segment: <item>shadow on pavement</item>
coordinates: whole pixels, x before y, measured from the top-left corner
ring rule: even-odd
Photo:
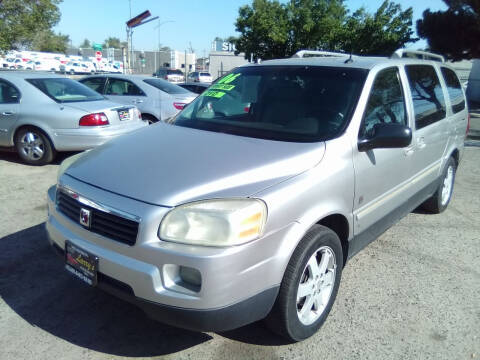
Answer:
[[[30,165],[26,163],[20,158],[16,152],[12,151],[0,151],[0,160],[4,160],[13,163],[21,164],[27,166],[38,166],[36,165]],[[53,165],[58,165],[66,158],[70,156],[74,155],[79,152],[59,152],[51,163]]]
[[[29,323],[73,344],[100,352],[120,356],[147,357],[174,353],[210,340],[210,336],[204,333],[197,333],[171,327],[149,319],[141,310],[129,304],[81,283],[66,273],[60,258],[50,249],[43,224],[39,224],[0,239],[0,275],[0,295],[10,308]]]

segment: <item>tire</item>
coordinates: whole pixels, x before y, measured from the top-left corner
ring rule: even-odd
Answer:
[[[153,124],[159,121],[158,120],[156,117],[155,117],[151,115],[146,114],[142,114],[142,119],[148,122],[149,125]]]
[[[34,127],[25,127],[18,131],[15,137],[15,145],[17,152],[22,160],[27,163],[33,165],[43,165],[51,162],[54,158],[56,154],[55,150],[50,140],[42,131]]]
[[[267,326],[274,332],[294,342],[303,340],[315,334],[325,321],[336,298],[340,282],[343,263],[343,256],[341,243],[337,235],[330,229],[320,225],[315,225],[308,231],[295,250],[287,266],[276,301],[266,320]],[[299,291],[307,295],[302,297]],[[323,259],[329,261],[323,264]]]
[[[451,199],[453,191],[456,171],[456,162],[451,156],[447,162],[443,171],[439,185],[436,191],[433,196],[428,199],[422,204],[422,208],[427,211],[434,214],[438,214],[444,211],[447,207]]]

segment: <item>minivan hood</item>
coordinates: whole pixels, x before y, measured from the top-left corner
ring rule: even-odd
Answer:
[[[311,168],[321,161],[325,150],[325,143],[296,143],[265,140],[199,130],[161,123],[157,123],[137,131],[133,134],[120,137],[108,142],[102,146],[87,152],[76,161],[66,170],[66,174],[91,185],[128,197],[156,205],[171,206],[202,199],[230,197],[247,197]]]

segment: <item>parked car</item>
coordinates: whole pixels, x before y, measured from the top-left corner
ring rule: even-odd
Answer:
[[[51,74],[43,74],[32,72],[1,72],[0,77],[0,147],[14,147],[23,161],[27,163],[39,165],[51,162],[58,151],[73,151],[89,149],[104,143],[108,140],[123,134],[129,133],[146,125],[141,119],[140,113],[135,106],[120,106],[115,103],[108,101],[102,96],[74,80]]]
[[[56,72],[60,71],[60,63],[58,60],[50,59],[42,59],[40,60],[35,60],[35,64],[34,69],[36,71],[51,71]]]
[[[80,63],[83,69],[83,73],[88,74],[95,74],[96,70],[96,69],[93,63],[89,61],[84,61]]]
[[[188,76],[188,80],[194,82],[212,83],[212,77],[210,73],[202,71],[197,71],[190,73]]]
[[[194,93],[199,94],[203,93],[210,85],[211,84],[203,83],[193,82],[190,82],[186,83],[179,83],[178,86],[180,86],[185,89]]]
[[[201,331],[225,331],[265,318],[270,328],[292,341],[299,341],[313,335],[325,321],[337,295],[343,267],[348,260],[402,217],[420,205],[432,213],[442,212],[448,205],[452,196],[456,169],[462,157],[468,116],[464,93],[453,69],[444,64],[428,60],[349,57],[303,58],[274,60],[240,67],[221,79],[172,119],[171,124],[161,123],[69,160],[62,165],[57,185],[49,189],[47,230],[50,242],[62,256],[69,271],[90,285],[96,285],[136,304],[153,317],[171,325]],[[417,239],[428,244],[425,249],[436,249],[433,239]]]
[[[87,68],[83,66],[82,62],[68,62],[68,63],[64,65],[60,65],[60,70],[63,72],[71,74],[83,74],[88,73]]]
[[[133,104],[139,108],[142,114],[143,119],[151,123],[170,118],[179,112],[184,106],[192,101],[197,95],[176,85],[158,78],[135,75],[124,75],[110,74],[108,75],[98,75],[86,77],[79,80],[80,82],[103,95],[109,100],[123,104]]]
[[[183,82],[185,81],[185,77],[182,71],[177,69],[163,68],[159,68],[153,75],[154,77],[158,77],[173,83],[178,83]]]

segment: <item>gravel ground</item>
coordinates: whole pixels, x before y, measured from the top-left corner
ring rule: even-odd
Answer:
[[[14,154],[0,154],[0,355],[0,359],[100,359],[125,358],[204,359],[463,359],[480,358],[480,167],[480,147],[467,148],[457,175],[454,197],[447,211],[440,215],[429,215],[418,212],[410,214],[351,260],[345,269],[337,300],[327,321],[318,334],[301,343],[287,344],[270,333],[259,323],[226,333],[194,333],[167,326],[150,320],[135,307],[94,289],[83,286],[64,272],[62,264],[49,248],[43,226],[46,216],[46,189],[56,181],[57,165],[34,167],[21,164]]]

